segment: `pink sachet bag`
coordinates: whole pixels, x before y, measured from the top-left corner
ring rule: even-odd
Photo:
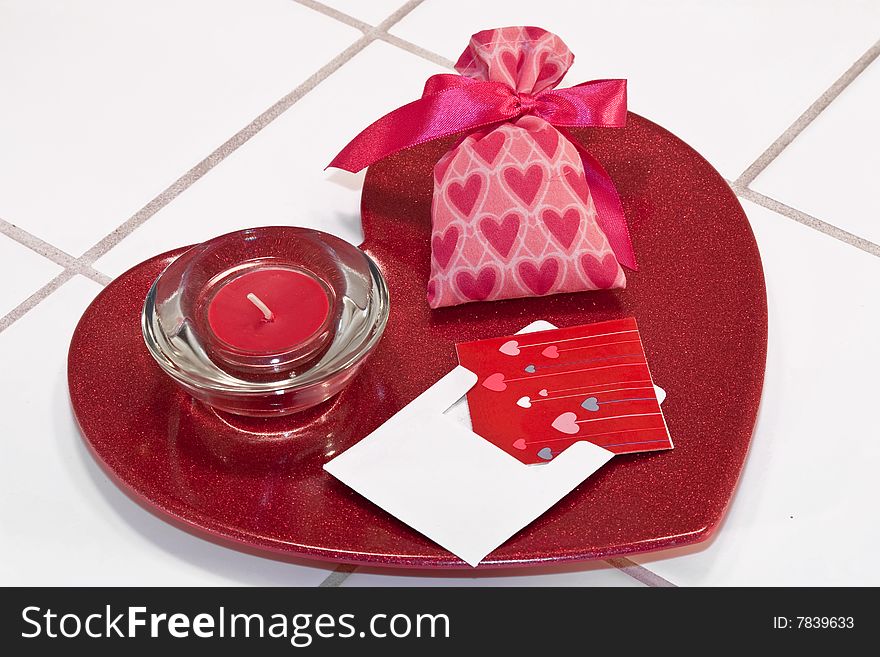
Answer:
[[[605,170],[564,131],[566,127],[588,125],[616,127],[626,122],[625,80],[595,81],[567,89],[554,90],[575,59],[560,38],[538,27],[507,27],[476,33],[454,68],[462,75],[437,75],[429,80],[422,98],[383,117],[352,142],[331,164],[351,170],[411,145],[461,131],[466,134],[434,167],[430,277],[426,295],[431,308],[481,301],[626,287],[626,276],[620,263],[636,268],[629,236],[616,192]]]
[[[477,301],[626,287],[625,275],[599,225],[578,149],[546,120],[528,115],[488,131],[470,135],[442,157],[435,167],[432,212],[432,258],[427,300],[432,308]],[[573,62],[573,55],[559,38],[547,32],[512,27],[476,34],[455,68],[466,77],[505,83],[520,93],[536,94],[557,84]]]

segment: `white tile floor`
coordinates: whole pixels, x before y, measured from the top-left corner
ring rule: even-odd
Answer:
[[[616,3],[509,0],[465,4],[463,0],[377,0],[372,2],[293,0],[65,3],[58,0],[0,0],[0,378],[3,494],[0,498],[0,580],[4,584],[283,584],[404,585],[570,585],[574,586],[760,584],[880,584],[876,569],[864,567],[880,539],[873,503],[880,491],[871,469],[880,454],[871,375],[880,365],[880,236],[875,181],[880,175],[879,134],[872,120],[880,104],[880,64],[867,65],[880,49],[880,6],[877,2],[720,2],[631,0]],[[322,171],[327,161],[359,128],[389,109],[418,96],[425,78],[459,55],[471,31],[524,21],[558,31],[579,56],[568,82],[618,75],[630,78],[630,107],[673,130],[705,155],[729,180],[736,180],[757,161],[767,165],[748,187],[733,185],[744,201],[765,261],[770,309],[770,341],[764,398],[752,448],[738,493],[715,540],[697,548],[639,557],[621,571],[606,563],[470,576],[359,569],[347,577],[330,566],[278,563],[217,547],[171,527],[134,504],[105,478],[83,447],[69,410],[63,371],[70,332],[100,285],[77,274],[58,288],[59,252],[75,257],[66,275],[92,266],[111,277],[154,253],[243,226],[274,223],[312,225],[357,243],[360,176]],[[805,127],[789,145],[772,147],[798,118]],[[256,118],[283,99],[281,114],[266,125]],[[391,36],[370,31],[392,14]],[[843,91],[823,110],[818,100],[830,89]],[[247,138],[222,145],[248,125]],[[824,234],[806,224],[827,223]]]
[[[0,216],[74,255],[81,255],[236,132],[319,69],[360,36],[359,31],[288,0],[262,0],[248,4],[231,0],[158,1],[136,4],[106,0],[74,4],[60,0],[2,2],[0,69],[4,100],[0,105],[0,181]]]

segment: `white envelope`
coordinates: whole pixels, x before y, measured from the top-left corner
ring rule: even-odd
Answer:
[[[586,441],[577,442],[546,464],[526,465],[471,431],[454,417],[469,419],[464,401],[453,407],[477,381],[477,376],[466,368],[458,366],[366,438],[324,465],[326,471],[371,501],[473,566],[514,534],[545,512],[580,483],[605,464],[615,454]],[[547,322],[535,322],[520,333],[555,328]]]

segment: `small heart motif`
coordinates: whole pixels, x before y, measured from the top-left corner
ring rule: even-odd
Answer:
[[[507,386],[502,373],[494,373],[485,379],[482,383],[483,386],[488,389],[496,392],[500,392],[506,390]]]
[[[559,357],[559,353],[557,345],[552,345],[547,347],[542,351],[542,355],[548,358],[555,359]]]
[[[483,267],[475,277],[470,271],[462,271],[457,274],[455,280],[457,286],[462,295],[468,299],[474,301],[482,301],[487,299],[492,293],[495,287],[496,281],[496,271],[490,267]]]
[[[479,174],[475,173],[468,177],[464,184],[457,182],[451,183],[447,189],[447,194],[451,202],[462,214],[465,218],[469,217],[480,193],[482,186],[482,179]]]
[[[550,461],[553,457],[552,450],[548,447],[543,447],[537,454],[541,459]]]
[[[527,206],[531,206],[535,200],[539,190],[543,184],[545,175],[543,167],[538,164],[533,164],[523,171],[517,167],[513,166],[505,168],[503,174],[504,179],[510,188]]]
[[[559,74],[559,66],[554,61],[548,61],[551,53],[549,51],[545,51],[539,60],[541,65],[537,78],[538,82],[546,80],[557,80],[553,79],[560,75]]]
[[[589,411],[595,412],[599,410],[599,405],[596,397],[592,396],[583,401],[581,404],[581,407]]]
[[[585,273],[597,289],[610,289],[618,277],[619,265],[614,254],[608,253],[601,260],[590,254],[585,254],[581,256],[580,264]]]
[[[491,245],[503,258],[507,258],[519,232],[520,222],[520,217],[515,213],[510,213],[499,221],[490,216],[483,217],[480,221],[479,226],[481,231]]]
[[[548,391],[546,388],[539,391],[539,396],[546,397],[548,396]]]
[[[517,400],[516,405],[525,408],[531,408],[531,402],[530,397],[524,396]]]
[[[524,51],[517,52],[508,50],[508,51],[503,52],[501,59],[504,66],[510,77],[511,82],[516,83],[519,78],[519,72],[522,65]]]
[[[454,225],[448,227],[442,235],[437,234],[432,237],[432,253],[439,266],[443,269],[447,267],[458,243],[459,236],[460,232],[458,227]]]
[[[536,369],[535,365],[531,364],[524,368],[524,371],[528,373],[533,373],[537,370]]]
[[[503,145],[506,139],[504,133],[498,131],[494,131],[489,134],[478,141],[474,145],[474,149],[477,153],[487,164],[492,165]]]
[[[564,249],[569,249],[574,241],[581,223],[581,216],[578,208],[570,208],[561,214],[552,208],[549,208],[543,211],[541,217],[548,230]]]
[[[521,450],[525,450],[527,446],[525,439],[521,438],[520,438],[513,443],[513,447],[516,449]]]
[[[524,283],[535,295],[542,296],[547,294],[552,288],[556,282],[559,271],[559,265],[556,259],[551,257],[545,260],[539,267],[535,266],[532,262],[526,261],[521,262],[518,267],[518,271]]]
[[[519,343],[515,340],[510,340],[501,345],[499,349],[500,353],[510,356],[516,356],[520,354]]]
[[[569,435],[573,435],[579,433],[579,427],[576,422],[577,416],[574,412],[565,412],[560,415],[552,422],[551,426],[558,431]]]

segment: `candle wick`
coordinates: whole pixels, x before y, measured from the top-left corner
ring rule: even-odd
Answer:
[[[253,303],[263,314],[265,321],[270,322],[274,321],[275,317],[274,313],[270,310],[262,300],[253,293],[247,294],[247,299]]]

